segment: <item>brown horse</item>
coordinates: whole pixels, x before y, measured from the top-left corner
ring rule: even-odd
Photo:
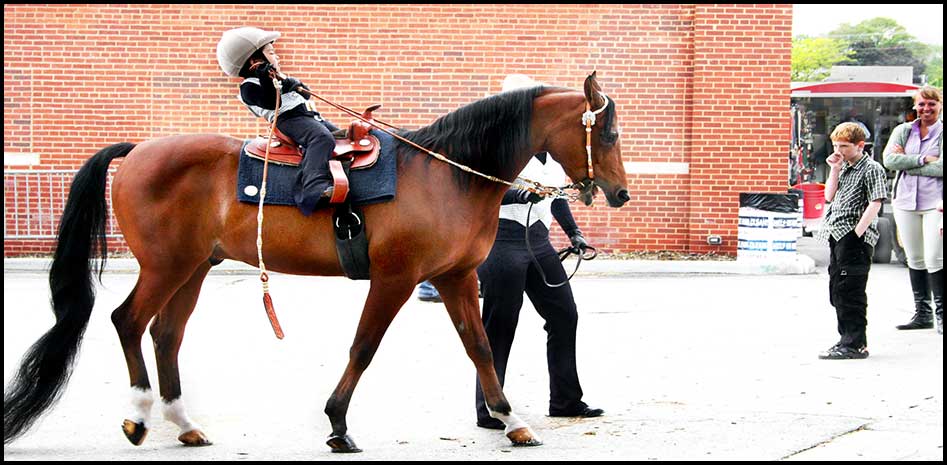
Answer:
[[[57,247],[49,276],[56,324],[30,348],[4,395],[4,439],[6,444],[25,432],[62,393],[94,304],[94,264],[100,277],[107,250],[103,230],[107,210],[104,196],[108,165],[113,158],[126,157],[112,183],[114,212],[128,245],[141,265],[136,287],[111,316],[119,336],[127,364],[136,415],[124,421],[124,433],[133,444],[142,444],[154,399],[140,344],[148,322],[156,353],[160,394],[165,416],[181,428],[180,441],[187,445],[211,444],[200,428],[188,417],[181,402],[178,353],[188,319],[194,309],[203,280],[214,263],[226,258],[256,265],[257,206],[237,202],[235,182],[242,141],[221,135],[182,135],[131,144],[115,144],[96,153],[76,174],[60,224]],[[404,143],[397,150],[397,191],[393,201],[364,207],[370,262],[370,288],[350,351],[349,363],[325,408],[333,429],[327,444],[340,453],[360,451],[347,433],[346,414],[355,385],[371,361],[387,328],[420,281],[430,280],[440,292],[454,326],[476,368],[491,415],[505,422],[507,437],[516,445],[542,444],[528,425],[514,414],[500,387],[479,313],[476,268],[490,251],[498,225],[498,210],[506,185],[480,178],[438,161]],[[597,187],[602,189],[610,206],[621,207],[629,198],[617,130],[615,104],[601,92],[594,73],[586,78],[583,92],[564,88],[538,87],[501,93],[462,107],[420,130],[401,133],[405,138],[488,175],[511,181],[535,153],[548,150],[573,180],[583,180],[580,198],[590,206]],[[269,270],[294,274],[336,276],[344,274],[334,245],[330,211],[320,210],[306,218],[291,206],[266,206],[264,258]],[[603,109],[592,129],[590,153],[582,116],[590,109]]]

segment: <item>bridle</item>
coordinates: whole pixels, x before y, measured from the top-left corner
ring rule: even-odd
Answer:
[[[561,263],[571,254],[575,254],[578,258],[574,271],[562,282],[555,284],[549,283],[541,266],[532,251],[529,239],[529,220],[533,206],[531,203],[527,212],[525,239],[526,247],[532,261],[539,273],[542,280],[546,286],[553,288],[560,287],[571,281],[583,260],[593,260],[597,255],[597,251],[594,247],[588,246],[591,252],[574,247],[567,247],[557,251]],[[603,106],[595,111],[591,111],[591,103],[586,99],[586,111],[582,116],[582,123],[585,127],[586,135],[587,169],[588,177],[567,187],[576,189],[583,193],[592,188],[594,184],[594,169],[592,163],[591,137],[592,129],[596,122],[596,116],[604,111],[609,103],[608,98],[603,92],[599,91],[605,102]]]
[[[592,162],[592,148],[591,144],[592,128],[596,122],[596,116],[601,113],[608,107],[609,103],[608,98],[604,92],[597,91],[603,97],[604,105],[596,111],[592,111],[590,102],[586,99],[586,111],[582,116],[582,123],[585,127],[586,135],[587,169],[587,177],[567,187],[577,189],[583,194],[593,188],[594,181],[594,170]]]

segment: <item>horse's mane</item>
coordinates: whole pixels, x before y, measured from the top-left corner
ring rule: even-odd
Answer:
[[[435,120],[431,125],[414,131],[402,131],[401,135],[415,143],[480,172],[511,181],[518,173],[513,172],[513,165],[516,155],[528,147],[530,139],[530,124],[534,98],[546,91],[549,87],[538,86],[504,92],[470,103]],[[464,190],[468,187],[472,175],[459,169],[454,169],[455,178]],[[404,144],[400,150],[408,157],[420,153]]]

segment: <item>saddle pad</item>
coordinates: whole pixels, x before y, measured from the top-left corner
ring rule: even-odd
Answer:
[[[395,196],[397,172],[396,153],[397,141],[384,132],[372,130],[371,134],[377,137],[381,145],[378,161],[370,168],[350,171],[348,200],[354,205],[364,205],[391,201]],[[296,178],[299,167],[270,163],[267,172],[267,192],[263,204],[272,205],[284,205],[295,206],[294,193]],[[249,140],[245,140],[240,156],[237,177],[237,199],[242,202],[259,204],[259,190],[262,179],[264,162],[246,155],[245,148]]]

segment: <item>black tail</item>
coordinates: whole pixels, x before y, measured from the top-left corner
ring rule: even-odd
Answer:
[[[4,393],[4,444],[9,443],[26,432],[44,412],[58,400],[71,374],[73,362],[89,320],[95,297],[95,286],[93,280],[93,261],[98,256],[97,275],[101,278],[107,252],[105,229],[107,210],[105,195],[108,167],[112,159],[126,156],[136,145],[129,143],[121,143],[104,148],[87,161],[74,178],[59,226],[56,249],[49,277],[52,305],[56,320],[55,325],[30,347]]]

